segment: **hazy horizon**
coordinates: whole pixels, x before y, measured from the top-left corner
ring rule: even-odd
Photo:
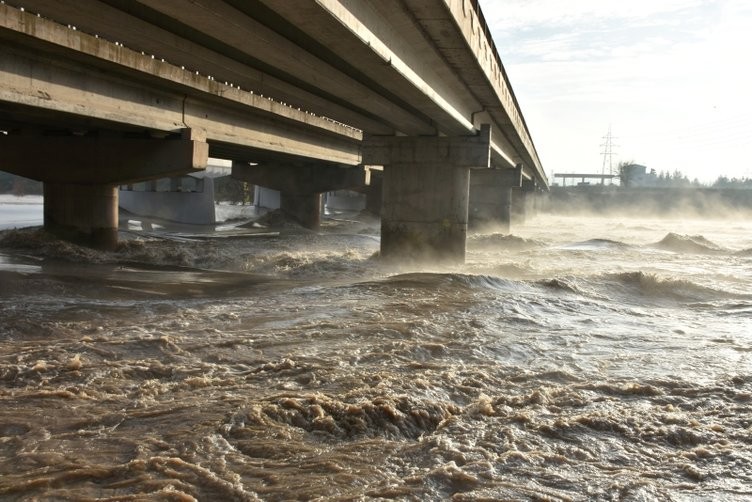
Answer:
[[[747,142],[752,135],[752,102],[748,90],[752,85],[752,75],[741,68],[746,48],[752,47],[752,5],[738,0],[669,0],[658,2],[639,0],[625,4],[590,0],[566,3],[549,0],[479,1],[547,174],[573,172],[600,172],[603,166],[602,145],[610,126],[614,137],[613,164],[629,160],[659,171],[681,171],[690,178],[712,183],[718,176],[752,177],[752,165],[745,162]]]

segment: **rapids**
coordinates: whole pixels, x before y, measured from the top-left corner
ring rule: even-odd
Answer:
[[[380,262],[377,221],[328,220],[318,234],[287,227],[277,233],[230,230],[206,234],[128,230],[118,252],[98,252],[54,240],[36,228],[0,232],[0,499],[5,500],[545,500],[750,500],[752,496],[752,223],[748,220],[665,220],[543,216],[514,228],[514,234],[487,233],[469,236],[466,265],[453,267]]]

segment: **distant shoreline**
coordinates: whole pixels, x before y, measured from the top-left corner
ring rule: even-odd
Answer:
[[[544,194],[546,212],[557,214],[569,214],[587,212],[600,213],[604,215],[639,216],[693,216],[714,217],[739,216],[752,214],[752,190],[746,189],[694,187],[632,187],[626,188],[614,185],[588,185],[571,187],[552,187],[550,192]]]

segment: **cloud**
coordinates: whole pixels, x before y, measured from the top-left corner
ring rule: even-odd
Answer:
[[[707,170],[707,163],[744,171],[737,159],[752,136],[752,75],[744,66],[752,43],[752,3],[741,0],[635,0],[627,2],[531,0],[481,1],[482,8],[545,167],[551,172],[588,169],[600,171],[600,141],[611,123],[620,139],[620,154],[660,170],[679,167],[689,176],[709,180],[720,174]]]
[[[578,0],[574,2],[563,2],[559,0],[510,0],[502,2],[487,0],[481,2],[485,17],[494,30],[505,31],[523,31],[542,26],[554,27],[593,26],[605,22],[619,21],[623,22],[638,23],[653,19],[657,16],[675,15],[698,8],[705,4],[718,2],[698,0],[633,0],[626,2],[595,0]]]

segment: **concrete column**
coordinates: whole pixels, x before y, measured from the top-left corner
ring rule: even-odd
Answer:
[[[311,229],[318,229],[321,220],[322,196],[323,192],[346,189],[365,187],[365,170],[361,167],[351,167],[315,162],[268,161],[264,163],[251,165],[246,162],[233,162],[231,177],[280,192],[280,209],[305,227]]]
[[[524,224],[526,219],[527,193],[521,188],[516,188],[512,190],[511,196],[512,200],[511,209],[511,222],[515,225]]]
[[[118,188],[112,185],[88,185],[49,183],[44,183],[44,225],[45,229],[65,239],[101,249],[112,250],[118,245]]]
[[[535,214],[534,208],[535,186],[535,182],[531,180],[523,180],[521,188],[512,189],[512,224],[524,224],[527,218]]]
[[[425,260],[459,263],[464,262],[468,215],[470,168],[488,168],[490,161],[490,127],[484,126],[479,134],[474,136],[446,137],[366,137],[363,148],[363,162],[368,165],[383,165],[383,201],[381,215],[381,256],[386,259]]]
[[[40,131],[29,135],[0,135],[0,146],[2,169],[13,173],[44,182],[44,227],[63,238],[96,247],[112,250],[117,245],[118,223],[118,185],[180,175],[205,169],[208,161],[208,148],[203,131],[185,129],[162,139],[122,137],[114,132],[100,131],[92,135],[47,136]]]
[[[512,215],[512,189],[520,187],[522,178],[522,165],[514,169],[480,169],[471,171],[470,184],[469,215],[469,226],[477,230],[494,230],[509,233]]]
[[[493,230],[505,233],[510,231],[512,216],[512,187],[492,188],[472,184],[472,180],[476,173],[471,174],[470,198],[469,223],[471,228],[478,231],[491,231]],[[481,202],[485,199],[486,202]]]
[[[306,228],[315,230],[319,228],[321,220],[322,193],[292,193],[283,191],[280,195],[280,209],[286,214]]]
[[[370,184],[366,190],[366,210],[374,215],[380,216],[381,214],[383,198],[383,173],[379,173],[378,175],[371,174]]]
[[[456,262],[464,262],[467,227],[467,208],[469,188],[469,168],[423,164],[393,164],[385,167],[383,185],[383,203],[381,217],[381,256],[385,258],[404,258],[418,260],[426,259]]]

